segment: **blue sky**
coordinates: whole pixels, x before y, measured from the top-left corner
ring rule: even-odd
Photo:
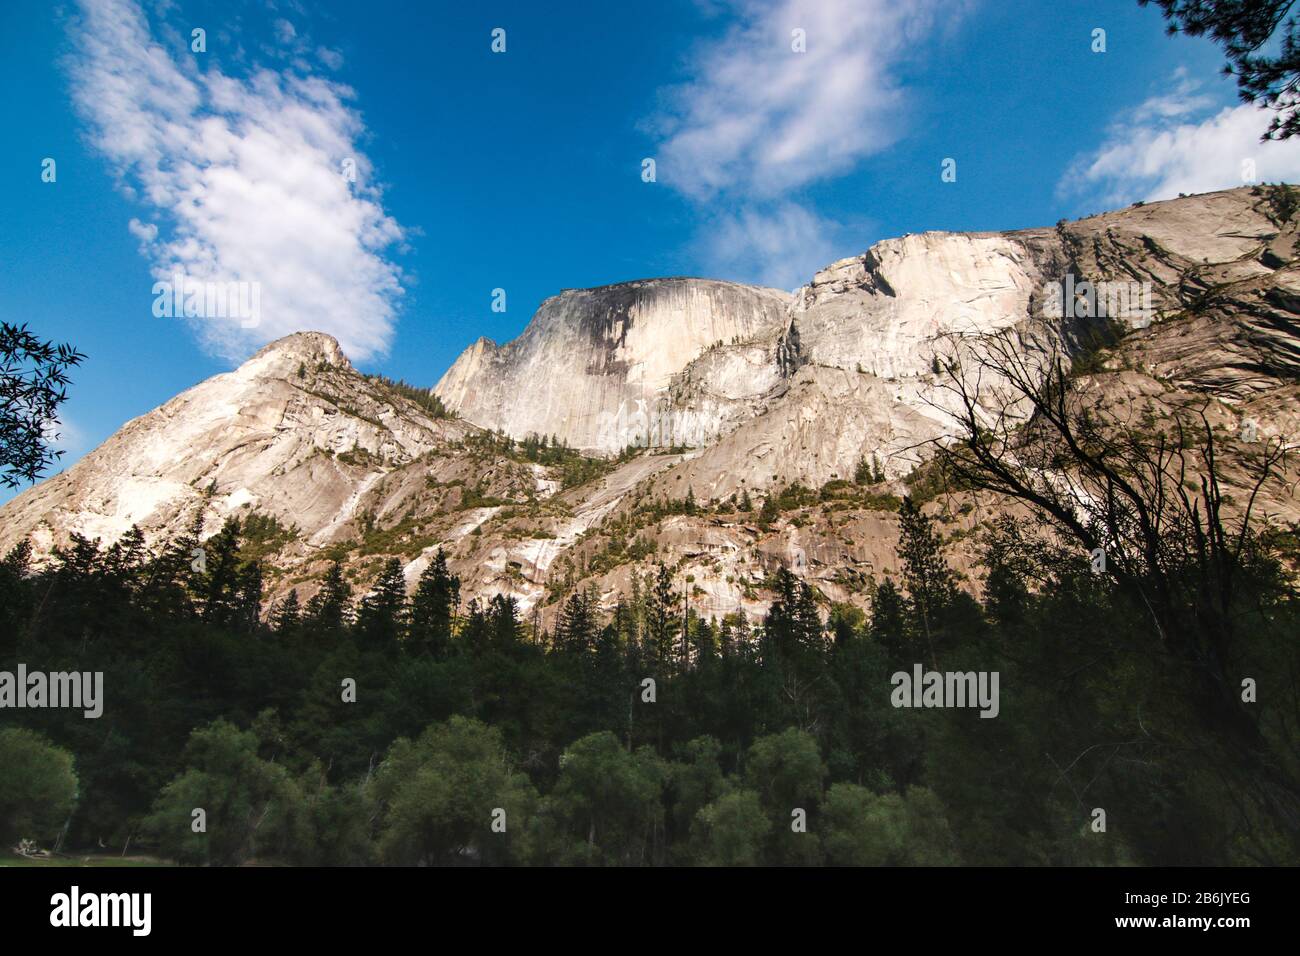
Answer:
[[[504,342],[520,332],[541,300],[563,289],[658,275],[699,275],[794,288],[831,260],[859,253],[880,238],[930,229],[997,230],[1043,225],[1140,199],[1240,185],[1246,158],[1265,181],[1300,177],[1300,144],[1257,144],[1267,117],[1237,102],[1208,41],[1166,37],[1159,13],[1129,0],[663,0],[657,3],[201,2],[7,0],[0,7],[0,130],[0,316],[86,352],[64,411],[65,466],[133,418],[290,330],[320,328],[338,336],[359,367],[430,386],[479,334]],[[154,281],[174,273],[257,284],[261,310],[256,328],[223,317],[155,318]],[[491,51],[493,29],[505,30],[505,53]],[[642,181],[643,158],[655,159],[655,182]],[[956,160],[956,182],[940,179],[946,158]],[[506,290],[506,312],[491,310],[496,288]],[[204,29],[205,50],[193,51],[192,29]],[[41,179],[46,158],[56,160],[54,182]]]

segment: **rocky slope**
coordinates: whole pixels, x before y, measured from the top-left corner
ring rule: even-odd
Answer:
[[[331,336],[301,332],[266,347],[235,371],[209,379],[125,426],[73,467],[16,498],[4,508],[4,536],[8,543],[19,529],[29,530],[41,546],[74,532],[111,541],[134,524],[149,532],[177,531],[179,522],[201,512],[210,524],[242,510],[259,509],[310,530],[317,541],[327,540],[380,469],[396,467],[433,449],[439,439],[463,435],[464,424],[437,420],[383,392],[356,373]],[[359,476],[340,461],[340,456],[362,456],[375,462],[375,471]]]
[[[29,537],[42,555],[75,533],[110,541],[137,524],[154,545],[202,520],[209,535],[230,515],[275,518],[274,533],[260,544],[273,597],[296,587],[307,598],[330,560],[341,559],[361,590],[388,556],[400,556],[411,584],[439,547],[446,549],[467,599],[509,592],[544,623],[569,589],[592,585],[610,606],[653,555],[670,565],[698,611],[762,613],[768,596],[763,584],[778,566],[793,567],[828,600],[866,603],[871,582],[894,570],[894,505],[930,442],[952,430],[938,371],[955,343],[1010,330],[1026,356],[1051,348],[1087,349],[1104,311],[1128,330],[1117,346],[1096,356],[1082,392],[1110,402],[1200,397],[1228,431],[1251,419],[1263,436],[1300,434],[1300,272],[1294,203],[1277,190],[1246,188],[1129,208],[1050,228],[995,234],[926,233],[887,240],[821,271],[794,294],[695,279],[650,279],[548,298],[519,339],[501,347],[481,338],[445,374],[434,391],[459,417],[440,417],[433,403],[355,371],[329,336],[302,332],[268,346],[235,371],[206,381],[126,426],[76,465],[0,507],[0,552]],[[999,503],[957,494],[932,501],[959,568],[968,567],[974,531]],[[506,436],[555,435],[576,447],[608,454],[601,461],[563,455],[545,464]],[[1147,287],[1149,312],[1101,294],[1096,309],[1077,308],[1058,294],[1068,278],[1074,290]],[[1293,485],[1266,488],[1265,506],[1286,521],[1300,518]],[[874,457],[884,474],[874,484],[849,482],[860,459]],[[780,517],[759,522],[758,505],[780,496]]]

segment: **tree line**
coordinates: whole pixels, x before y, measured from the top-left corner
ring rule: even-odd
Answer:
[[[440,551],[408,595],[399,561],[390,560],[369,592],[358,596],[337,563],[308,602],[291,595],[261,615],[262,571],[240,555],[244,529],[235,518],[202,544],[205,561],[193,561],[199,530],[153,552],[135,530],[108,548],[78,537],[37,572],[24,544],[0,561],[0,659],[4,666],[105,672],[105,710],[98,721],[51,710],[12,711],[0,740],[0,761],[30,769],[0,785],[0,836],[73,850],[141,850],[183,862],[655,864],[1180,863],[1296,861],[1296,833],[1273,805],[1253,799],[1252,767],[1213,760],[1195,686],[1143,648],[1150,626],[1127,590],[1080,559],[1046,562],[1019,522],[997,521],[985,534],[980,594],[959,587],[931,518],[907,501],[902,505],[899,578],[875,585],[871,612],[825,603],[808,583],[782,568],[765,620],[705,619],[688,608],[670,567],[654,563],[608,614],[591,590],[569,594],[552,630],[535,629],[509,595],[465,603]],[[1263,571],[1243,584],[1241,632],[1255,635],[1242,668],[1261,679],[1261,734],[1290,725],[1272,675],[1295,673],[1295,594]],[[900,710],[890,703],[890,675],[918,663],[947,671],[999,671],[1003,698],[997,720],[967,710]],[[1095,830],[1095,809],[1105,810],[1106,830]]]

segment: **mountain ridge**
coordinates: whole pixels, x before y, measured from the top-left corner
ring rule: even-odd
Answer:
[[[572,588],[592,586],[608,608],[655,555],[690,582],[699,607],[713,613],[763,613],[766,581],[779,566],[797,568],[825,600],[867,604],[871,582],[895,571],[893,505],[923,467],[927,448],[953,431],[939,375],[952,342],[1010,333],[1026,354],[1085,353],[1101,317],[1053,310],[1052,291],[1066,276],[1081,283],[1150,283],[1152,314],[1126,325],[1119,343],[1100,352],[1093,373],[1107,394],[1207,395],[1224,419],[1251,416],[1264,434],[1297,434],[1300,343],[1296,221],[1279,213],[1271,190],[1259,186],[1135,206],[1051,227],[982,233],[927,232],[886,239],[820,270],[794,293],[691,277],[634,280],[549,296],[517,339],[500,345],[480,336],[430,390],[454,413],[447,417],[354,368],[333,337],[317,332],[297,332],[262,348],[235,370],[212,377],[130,422],[79,462],[0,507],[0,553],[27,539],[41,557],[77,534],[110,542],[137,525],[152,545],[175,540],[200,519],[207,537],[229,519],[259,514],[290,530],[268,555],[268,598],[314,589],[331,560],[342,561],[355,585],[364,589],[386,556],[400,557],[409,585],[442,547],[468,599],[502,593],[545,615]],[[940,502],[959,571],[988,505],[951,495]],[[776,519],[757,520],[758,505],[783,501]],[[1279,513],[1296,517],[1295,500],[1272,500]],[[857,480],[864,461],[880,474]]]

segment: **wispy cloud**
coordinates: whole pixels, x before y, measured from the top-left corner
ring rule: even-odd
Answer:
[[[690,60],[691,80],[664,92],[664,109],[647,124],[658,138],[657,178],[696,202],[713,206],[720,229],[705,245],[721,261],[730,261],[748,272],[747,278],[790,277],[826,252],[840,226],[796,205],[792,191],[849,171],[864,158],[892,146],[906,130],[907,98],[898,77],[900,66],[920,41],[964,11],[967,4],[926,0],[732,0],[726,3],[710,1],[709,12],[727,11],[734,21],[721,37],[701,45]]]
[[[705,198],[722,191],[741,190],[766,197],[848,169],[859,159],[888,147],[898,139],[904,95],[894,70],[910,48],[934,28],[937,13],[962,5],[923,0],[902,3],[891,0],[737,0],[732,6],[738,22],[720,39],[701,48],[693,63],[694,80],[667,92],[668,108],[655,124],[664,137],[659,153],[660,180],[694,197]],[[795,30],[803,31],[804,52],[797,52]]]
[[[734,213],[727,213],[710,223],[700,242],[700,256],[713,272],[722,275],[743,275],[758,284],[791,290],[807,281],[815,271],[829,263],[835,256],[835,240],[844,229],[837,223],[824,219],[800,205],[788,202],[760,208],[746,207]]]
[[[1295,181],[1300,178],[1300,141],[1260,142],[1270,114],[1249,103],[1215,109],[1215,100],[1201,92],[1199,85],[1180,71],[1172,77],[1170,91],[1151,97],[1113,124],[1100,148],[1076,158],[1057,187],[1061,196],[1088,194],[1104,205],[1120,205],[1137,200],[1156,200],[1232,187],[1258,181]]]
[[[354,359],[383,353],[391,340],[403,277],[388,252],[403,239],[403,229],[384,210],[370,162],[357,146],[365,131],[348,86],[313,75],[301,56],[283,70],[256,69],[244,78],[226,74],[203,54],[155,39],[142,8],[132,0],[83,0],[73,31],[79,55],[70,63],[74,100],[89,126],[92,142],[112,163],[126,192],[142,204],[145,215],[126,224],[150,260],[155,279],[167,280],[177,272],[197,281],[258,283],[261,297],[259,325],[242,329],[239,319],[192,318],[206,348],[230,358],[240,357],[250,348],[294,331],[313,328],[334,334]],[[276,39],[297,51],[311,47],[288,20],[274,24]],[[150,315],[150,289],[142,289],[142,315]],[[338,66],[337,54],[329,54],[330,67]]]

